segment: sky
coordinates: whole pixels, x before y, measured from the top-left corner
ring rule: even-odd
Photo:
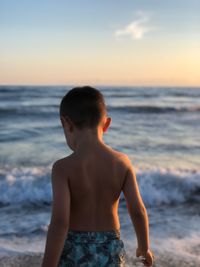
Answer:
[[[194,0],[74,0],[0,0],[0,84],[50,85],[81,84],[120,85],[143,86],[200,86],[200,0]]]

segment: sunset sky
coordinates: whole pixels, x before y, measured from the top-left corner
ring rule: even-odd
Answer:
[[[194,0],[79,0],[0,0],[0,84],[70,84],[75,83],[86,84],[165,86],[200,86],[200,0]]]

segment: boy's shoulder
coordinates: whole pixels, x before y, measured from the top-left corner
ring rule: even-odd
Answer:
[[[127,166],[131,164],[131,161],[129,157],[126,153],[121,152],[115,149],[111,148],[111,149],[113,153],[113,155],[118,161]]]
[[[73,155],[72,157],[73,153],[67,156],[57,160],[53,163],[52,170],[55,171],[60,171],[64,172],[63,171],[70,166],[70,160],[71,162]]]

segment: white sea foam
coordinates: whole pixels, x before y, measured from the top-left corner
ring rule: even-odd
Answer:
[[[166,237],[164,238],[151,238],[151,242],[152,246],[151,248],[155,255],[156,266],[163,267],[187,267],[189,266],[194,267],[199,266],[200,260],[200,238],[194,232],[192,235],[181,239],[169,237],[171,238]],[[142,264],[137,262],[136,259],[135,254],[136,242],[125,241],[125,245],[128,261],[128,266],[143,266]],[[133,249],[134,246],[134,251]]]
[[[50,203],[51,199],[51,194],[50,171],[50,167],[45,168],[39,167],[29,168],[21,167],[19,168],[14,168],[10,170],[7,168],[0,171],[0,203],[5,204],[16,204],[20,203],[29,204]]]
[[[139,185],[143,198],[145,202],[148,206],[166,204],[175,204],[187,202],[192,201],[200,201],[200,171],[195,170],[197,171],[174,169],[155,168],[149,171],[145,171],[137,170],[137,176]]]
[[[142,170],[138,169],[136,173],[139,186],[144,201],[147,206],[166,204],[175,204],[193,201],[198,203],[200,200],[200,171],[194,170],[167,169],[159,168],[154,168],[150,170]],[[50,167],[43,168],[39,167],[29,168],[21,167],[12,169],[6,168],[0,170],[0,203],[4,205],[9,204],[50,204],[52,197],[50,175]]]

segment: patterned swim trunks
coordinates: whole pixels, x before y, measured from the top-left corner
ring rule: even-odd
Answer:
[[[102,231],[86,231],[68,230],[68,233],[60,259],[58,267],[124,267],[126,259],[126,254],[123,241],[120,238],[120,230]]]

